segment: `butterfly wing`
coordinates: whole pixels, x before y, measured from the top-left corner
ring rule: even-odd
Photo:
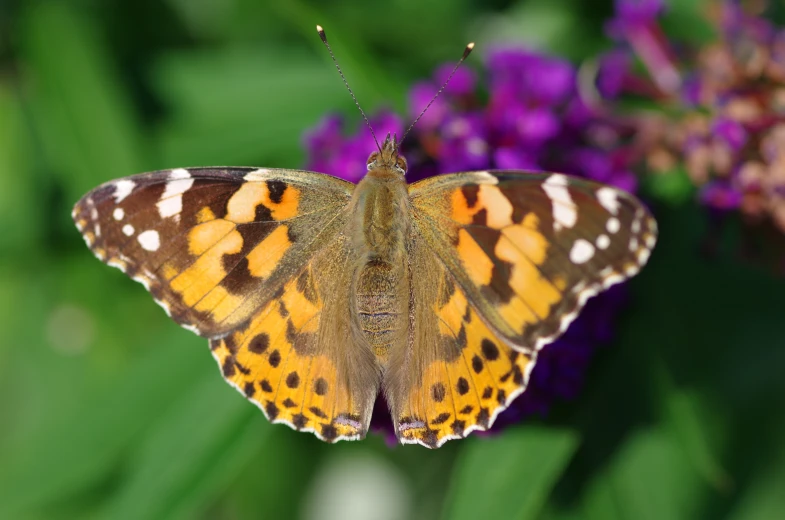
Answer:
[[[533,355],[519,352],[500,340],[497,335],[484,321],[454,277],[444,266],[422,237],[414,233],[409,245],[413,315],[417,318],[412,322],[406,348],[393,350],[384,377],[383,385],[397,435],[402,443],[418,443],[434,449],[448,440],[463,437],[477,429],[487,429],[500,411],[520,392],[533,360]]]
[[[356,262],[347,236],[339,235],[322,251],[317,253],[301,272],[284,284],[275,298],[271,300],[244,326],[222,338],[211,340],[211,348],[227,380],[261,408],[271,422],[286,424],[298,430],[312,432],[326,442],[363,438],[367,432],[381,377],[377,360],[369,349],[357,348],[348,339],[352,334],[350,315],[351,266]]]
[[[418,378],[395,386],[389,393],[401,441],[435,446],[475,429],[487,429],[499,412],[524,390],[538,350],[562,334],[590,296],[637,273],[646,262],[656,241],[656,224],[646,208],[632,195],[611,187],[563,175],[500,171],[460,173],[430,178],[410,186],[414,234],[435,260],[432,269],[444,270],[442,286],[452,290],[420,286],[422,302],[439,301],[431,310],[415,302],[419,313],[432,313],[437,321],[436,349],[427,346],[430,339],[426,330],[413,330],[415,350],[424,353],[416,366],[404,358],[398,361]],[[475,355],[481,371],[493,384],[470,381]],[[461,414],[467,394],[478,396],[469,414]],[[455,414],[448,424],[437,421],[447,413]],[[428,263],[422,251],[414,262]],[[423,410],[430,411],[427,421]]]
[[[154,172],[109,182],[89,192],[74,206],[73,217],[89,247],[99,259],[122,270],[145,286],[176,322],[206,337],[215,337],[228,332],[246,321],[288,279],[303,267],[312,255],[330,241],[343,224],[345,208],[354,185],[325,175],[287,170],[242,168],[222,169],[195,168]]]
[[[226,379],[258,404],[271,420],[316,433],[327,441],[364,436],[380,378],[372,359],[349,349],[345,340],[347,327],[349,247],[338,235],[348,219],[347,207],[354,185],[325,175],[291,170],[240,168],[222,169],[198,168],[161,171],[109,182],[88,193],[76,205],[72,214],[89,247],[101,261],[119,268],[143,284],[176,322],[211,340],[211,347]]]

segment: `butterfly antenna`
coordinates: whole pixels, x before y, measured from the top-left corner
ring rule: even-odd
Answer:
[[[461,58],[455,66],[445,82],[409,127],[404,134],[403,138],[398,142],[403,142],[405,138],[408,134],[446,87],[458,69],[472,51],[474,47],[474,42],[470,42],[466,47]]]
[[[359,104],[340,67],[328,42],[324,29],[320,25],[316,25],[317,31],[322,41],[326,47],[342,79],[354,102],[361,114],[372,135],[378,150],[382,151],[368,118]]]

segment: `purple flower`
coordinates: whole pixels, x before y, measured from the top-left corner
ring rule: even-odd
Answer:
[[[659,163],[670,165],[683,162],[693,182],[699,189],[699,201],[717,210],[740,210],[756,218],[768,211],[776,224],[781,220],[777,216],[785,211],[778,189],[783,154],[785,116],[782,93],[785,89],[785,30],[760,17],[747,14],[739,2],[729,1],[722,2],[713,23],[717,38],[677,55],[676,46],[664,38],[649,41],[651,47],[641,48],[636,34],[618,28],[645,27],[647,31],[663,35],[658,22],[663,6],[657,7],[658,2],[638,2],[618,0],[616,15],[607,32],[619,42],[619,47],[603,58],[597,83],[600,93],[610,99],[633,92],[627,86],[649,82],[649,93],[644,96],[669,104],[671,111],[660,126],[659,137],[647,140],[641,151],[644,155],[670,155],[671,159]],[[624,53],[637,55],[646,67],[646,76],[620,65]],[[678,70],[679,79],[671,85],[679,85],[678,89],[664,88],[658,77]],[[649,61],[646,56],[662,56],[663,61]],[[646,116],[637,120],[645,124]],[[639,95],[644,91],[637,89],[634,93]]]
[[[606,24],[606,30],[609,35],[623,40],[627,38],[630,32],[646,28],[657,23],[658,18],[664,10],[664,2],[661,0],[616,0],[615,4],[616,8],[615,17]]]
[[[341,117],[334,115],[328,115],[313,129],[306,132],[304,142],[309,155],[307,168],[311,170],[338,176],[353,182],[359,181],[365,174],[368,155],[376,148],[373,137],[367,128],[348,139],[343,136],[343,123]],[[371,124],[378,136],[385,136],[388,132],[402,135],[403,127],[401,119],[391,112],[383,112],[370,120]]]
[[[675,66],[670,50],[666,43],[666,38],[658,24],[658,18],[664,9],[663,0],[616,0],[616,16],[606,24],[606,32],[612,37],[625,45],[619,50],[626,49],[632,52],[646,65],[658,87],[665,92],[674,92],[680,88],[682,79],[679,72]]]
[[[630,53],[620,50],[613,50],[600,58],[597,88],[602,95],[607,98],[615,98],[624,90],[626,80],[629,76],[632,65],[632,59]]]
[[[464,67],[458,69],[446,87],[444,92],[453,97],[474,95],[476,78],[474,72],[469,68]],[[434,75],[434,85],[439,86],[443,85],[453,70],[455,65],[449,64],[444,64],[438,67]]]
[[[699,201],[715,213],[737,211],[743,214],[748,233],[767,233],[767,224],[772,223],[785,233],[785,199],[783,195],[785,152],[785,29],[746,11],[742,2],[732,1],[719,2],[709,20],[715,37],[699,45],[677,45],[666,38],[660,26],[661,2],[618,0],[616,6],[616,17],[607,25],[608,35],[617,42],[616,48],[601,59],[596,90],[611,104],[622,96],[644,97],[669,110],[658,114],[652,111],[631,114],[638,145],[636,153],[644,160],[639,164],[660,177],[653,176],[655,183],[671,172],[686,171],[697,189]],[[785,247],[780,251],[762,253],[761,257],[785,255]],[[636,57],[645,67],[636,69],[628,65]]]
[[[637,184],[632,168],[635,157],[629,151],[629,128],[615,119],[593,109],[578,96],[576,67],[563,60],[518,48],[500,48],[488,54],[487,61],[487,101],[482,103],[473,71],[461,69],[404,142],[401,151],[409,163],[408,181],[412,182],[435,174],[493,168],[559,171],[600,181],[634,192]],[[498,419],[494,431],[531,414],[544,414],[555,399],[573,399],[581,389],[587,364],[596,348],[612,339],[616,318],[624,304],[626,293],[624,287],[617,287],[593,299],[561,338],[541,351],[526,392]],[[351,136],[345,136],[343,126],[335,116],[328,116],[307,136],[308,168],[356,181],[365,174],[365,159],[376,148],[370,133],[364,126]],[[409,119],[415,118],[429,102],[454,65],[445,65],[438,68],[431,79],[414,84],[409,93]],[[386,405],[380,396],[371,425],[375,431],[385,432],[393,445],[395,438]],[[386,111],[372,121],[378,137],[394,131],[401,137],[402,121]],[[728,136],[737,137],[732,129],[727,129]]]
[[[700,198],[702,202],[715,208],[725,210],[736,209],[740,207],[742,200],[742,195],[727,182],[712,181],[704,185],[700,193]]]
[[[733,151],[738,152],[746,144],[747,138],[747,132],[741,123],[732,119],[720,117],[714,121],[712,128],[712,133]]]
[[[575,91],[575,68],[564,60],[516,48],[501,48],[490,52],[488,59],[488,68],[490,76],[490,90],[505,101],[511,97],[528,104],[551,104],[563,102]]]

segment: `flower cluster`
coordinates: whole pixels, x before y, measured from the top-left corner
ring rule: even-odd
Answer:
[[[403,143],[401,149],[409,164],[407,180],[411,182],[436,174],[483,169],[518,169],[556,171],[593,179],[631,191],[636,190],[636,177],[631,173],[630,130],[617,121],[591,109],[579,94],[577,68],[567,61],[518,48],[500,48],[490,53],[486,60],[486,79],[481,82],[469,67],[458,70],[440,97],[436,99]],[[596,347],[609,341],[626,292],[622,286],[594,298],[564,336],[541,352],[527,390],[498,420],[494,429],[534,413],[545,413],[554,398],[573,398],[579,390],[587,363]],[[366,158],[375,148],[373,137],[365,127],[349,137],[345,135],[342,118],[330,115],[304,137],[308,155],[307,168],[357,182],[365,173]],[[409,92],[409,119],[413,120],[433,97],[453,68],[448,64],[437,69],[432,79],[415,84]],[[370,119],[378,137],[393,133],[403,134],[402,118],[389,111]],[[390,422],[378,405],[373,424],[384,431]]]
[[[578,94],[576,67],[563,60],[516,48],[504,48],[490,53],[487,59],[487,102],[481,103],[475,74],[468,68],[459,69],[441,96],[437,98],[401,147],[408,161],[410,182],[435,174],[482,169],[521,169],[555,171],[581,176],[614,185],[629,191],[636,190],[636,179],[631,170],[631,156],[626,142],[630,136],[630,129],[590,108]],[[351,137],[344,137],[342,119],[337,116],[329,116],[305,136],[305,145],[308,152],[307,168],[357,181],[364,175],[367,156],[375,147],[371,134],[364,128]],[[409,94],[410,119],[414,119],[433,96],[452,68],[449,63],[437,69],[432,80],[415,84]],[[378,136],[394,131],[400,136],[404,128],[401,118],[390,112],[385,112],[370,120]]]
[[[751,224],[770,221],[785,232],[785,31],[753,13],[745,11],[738,2],[715,3],[709,17],[715,38],[699,46],[676,46],[664,37],[660,24],[663,7],[661,0],[619,0],[616,17],[608,24],[608,33],[618,41],[618,47],[602,58],[597,83],[598,90],[606,99],[615,100],[626,94],[643,96],[668,109],[659,115],[642,118],[640,127],[647,170],[654,173],[673,173],[680,164],[698,188],[701,202],[716,210],[739,210]],[[635,69],[636,59],[644,67]]]

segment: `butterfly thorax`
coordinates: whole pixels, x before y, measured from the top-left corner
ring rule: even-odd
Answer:
[[[404,179],[405,161],[392,148],[395,141],[388,138],[381,152],[374,153],[369,160],[368,173],[355,190],[352,207],[353,217],[351,232],[354,247],[359,259],[354,271],[354,304],[358,321],[357,325],[362,335],[382,364],[386,361],[390,348],[405,336],[408,319],[408,291],[405,242],[409,229],[407,184]]]

